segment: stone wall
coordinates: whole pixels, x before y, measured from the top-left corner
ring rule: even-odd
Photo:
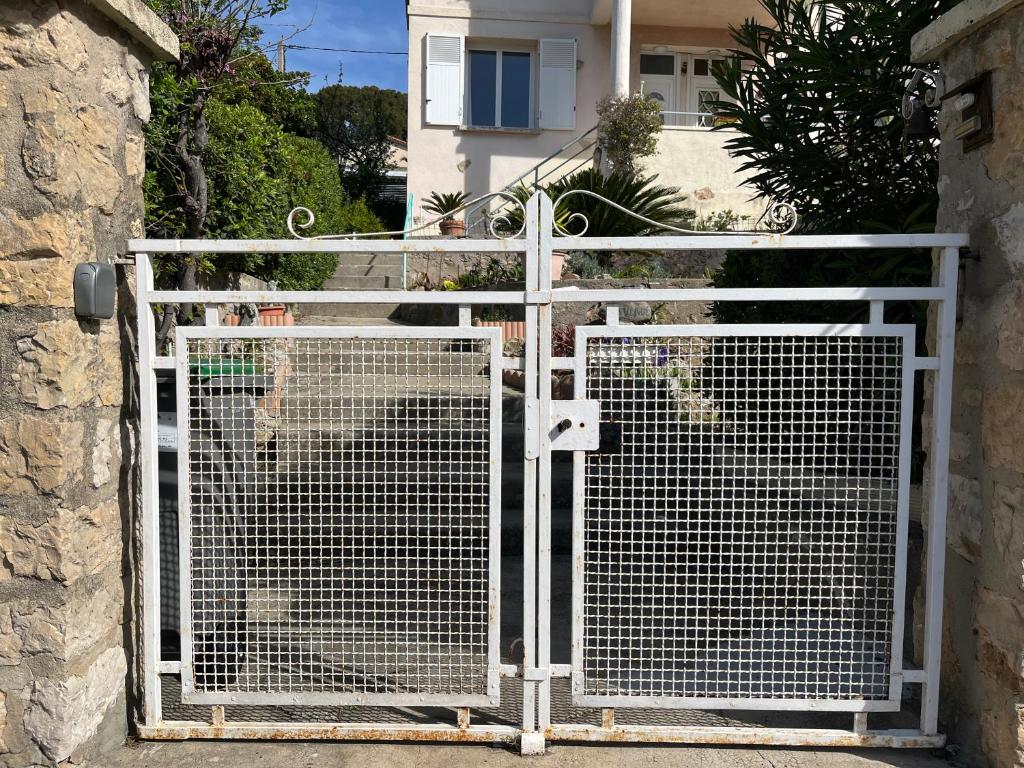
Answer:
[[[915,57],[922,62],[939,57],[949,90],[983,72],[991,70],[994,114],[994,141],[966,154],[952,132],[961,121],[948,100],[940,115],[941,134],[939,230],[971,233],[971,248],[981,259],[964,261],[962,319],[958,332],[954,391],[943,669],[943,724],[951,742],[960,747],[963,765],[1024,766],[1024,6],[1007,10],[1014,3],[967,0],[915,39]],[[984,24],[984,14],[999,6],[1005,6]]]
[[[134,0],[105,0],[96,6],[74,0],[9,0],[0,4],[0,765],[46,765],[120,743],[126,734],[129,648],[126,652],[126,593],[131,591],[126,549],[133,509],[130,476],[132,433],[128,422],[134,396],[126,369],[130,356],[131,299],[125,285],[130,277],[121,269],[118,316],[108,321],[78,321],[73,310],[72,273],[77,262],[113,260],[123,253],[128,237],[142,234],[143,124],[149,117],[148,72],[151,52],[120,10],[145,21],[156,19]]]

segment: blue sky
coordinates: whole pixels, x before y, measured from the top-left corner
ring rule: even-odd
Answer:
[[[283,36],[293,35],[288,44],[333,48],[398,51],[407,51],[407,31],[405,15],[406,0],[290,0],[287,10],[262,22],[264,39],[268,44]],[[370,85],[407,91],[407,60],[405,56],[355,54],[308,50],[287,50],[287,68],[291,71],[309,71],[312,75],[310,91],[338,82],[339,65],[343,67],[343,83],[353,85]],[[272,48],[266,51],[273,61],[275,53]]]

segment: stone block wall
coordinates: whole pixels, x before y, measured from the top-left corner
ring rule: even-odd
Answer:
[[[971,249],[981,258],[963,260],[961,321],[958,331],[954,387],[943,666],[942,712],[945,732],[960,749],[964,765],[1024,766],[1024,8],[1009,3],[986,24],[975,26],[997,3],[967,0],[918,37],[935,41],[943,23],[959,37],[938,54],[948,90],[986,71],[991,71],[994,126],[993,142],[966,154],[953,134],[961,119],[949,100],[940,113],[941,141],[939,230],[971,233]],[[951,23],[958,16],[975,30],[964,36]],[[916,53],[920,61],[932,61],[924,47]]]
[[[100,8],[77,0],[7,0],[0,4],[0,765],[47,765],[121,742],[125,735],[129,661],[126,601],[131,592],[127,550],[133,506],[130,485],[132,384],[126,372],[131,359],[129,276],[121,268],[117,318],[106,321],[78,320],[73,309],[72,273],[77,262],[113,260],[123,253],[129,237],[142,235],[143,124],[149,117],[148,74],[151,52],[108,11],[130,0],[109,0]]]

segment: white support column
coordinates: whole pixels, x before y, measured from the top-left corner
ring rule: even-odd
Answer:
[[[616,97],[628,96],[630,88],[631,10],[632,0],[613,0],[613,9],[611,29],[611,65],[612,95]]]

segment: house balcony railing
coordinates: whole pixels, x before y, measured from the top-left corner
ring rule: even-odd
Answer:
[[[704,128],[709,129],[722,124],[727,124],[731,121],[726,118],[720,117],[712,113],[702,112],[661,111],[665,128]]]

